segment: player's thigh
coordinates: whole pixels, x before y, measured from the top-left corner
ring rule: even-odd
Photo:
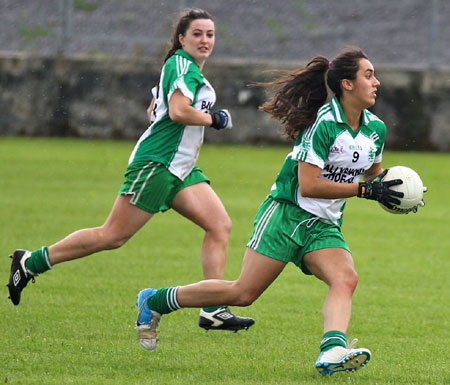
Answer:
[[[186,187],[177,193],[171,204],[172,208],[179,213],[207,231],[219,227],[229,230],[231,227],[231,220],[223,204],[218,196],[208,183],[204,182],[200,182]]]
[[[347,277],[356,275],[354,268],[354,262],[351,254],[347,249],[336,247],[330,247],[316,250],[306,253],[303,258],[303,262],[311,273],[328,284],[330,284],[335,280],[341,280]]]
[[[111,211],[103,226],[107,233],[111,235],[112,238],[128,238],[135,234],[153,215],[153,214],[141,209],[138,207],[130,203],[132,196],[118,195]]]
[[[244,293],[250,298],[249,302],[250,302],[259,297],[265,290],[279,275],[283,270],[287,263],[264,255],[253,249],[247,247],[244,257],[240,276],[234,283],[235,287],[242,293]]]

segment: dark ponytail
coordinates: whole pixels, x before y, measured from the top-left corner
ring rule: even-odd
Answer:
[[[356,47],[345,47],[332,62],[322,56],[316,56],[305,66],[290,72],[285,72],[282,77],[272,82],[255,84],[275,87],[276,91],[274,97],[261,106],[260,110],[267,112],[282,123],[285,129],[284,134],[295,141],[302,130],[314,123],[319,109],[326,101],[328,96],[327,85],[339,99],[342,93],[341,84],[343,79],[355,80],[359,65],[359,60],[367,57],[362,50]]]
[[[286,135],[294,140],[297,138],[300,128],[305,128],[314,122],[318,110],[325,102],[327,98],[327,89],[325,83],[324,75],[328,67],[328,59],[321,56],[316,56],[304,67],[291,72],[287,72],[284,76],[270,83],[265,83],[265,85],[278,87],[278,90],[273,98],[261,106],[260,110],[270,113],[275,118],[279,120],[284,126]]]

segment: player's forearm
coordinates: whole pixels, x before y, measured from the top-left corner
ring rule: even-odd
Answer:
[[[372,180],[383,172],[385,170],[381,167],[381,163],[374,163],[369,170],[365,173],[363,177],[364,181],[370,181]]]
[[[178,123],[186,125],[211,126],[212,120],[211,115],[197,110],[193,107],[183,105],[185,106],[177,106],[177,108],[170,109],[169,113],[170,119]]]
[[[323,179],[317,178],[317,180],[311,181],[313,180],[303,181],[300,182],[300,191],[302,196],[305,197],[327,199],[332,199],[347,198],[352,197],[357,195],[358,191],[358,183],[340,183],[328,181]]]

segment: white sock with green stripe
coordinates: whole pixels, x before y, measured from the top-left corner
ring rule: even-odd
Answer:
[[[148,301],[148,305],[150,309],[157,312],[161,314],[167,314],[182,308],[178,303],[176,296],[179,286],[175,287],[163,288],[158,289],[156,293]]]
[[[320,346],[321,351],[326,351],[337,346],[347,347],[347,338],[345,333],[336,330],[332,330],[325,333],[323,336]]]

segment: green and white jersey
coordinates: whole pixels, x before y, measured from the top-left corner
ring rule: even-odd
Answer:
[[[139,139],[129,159],[129,164],[139,161],[151,161],[160,162],[173,174],[183,180],[191,171],[197,161],[204,134],[204,126],[195,126],[185,125],[172,121],[169,116],[169,101],[174,91],[179,90],[192,101],[192,106],[197,110],[209,113],[216,100],[216,95],[214,89],[201,72],[199,67],[188,53],[180,49],[166,61],[162,69],[159,85],[152,90],[155,101],[152,114],[152,123]]]
[[[336,97],[320,108],[317,115],[316,121],[299,135],[292,152],[288,154],[275,183],[272,187],[271,195],[277,200],[288,201],[315,215],[325,222],[341,225],[342,221],[342,215],[346,199],[324,199],[303,197],[299,188],[298,177],[298,162],[303,161],[318,166],[321,170],[320,178],[339,183],[357,183],[373,164],[381,162],[386,132],[386,126],[380,119],[367,110],[363,110],[360,128],[355,132],[347,125],[342,108]]]

